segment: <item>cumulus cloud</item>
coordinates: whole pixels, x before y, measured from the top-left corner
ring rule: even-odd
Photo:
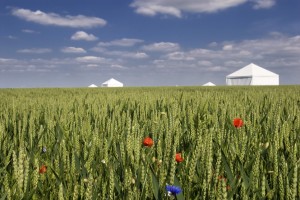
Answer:
[[[0,70],[36,70],[59,70],[67,67],[71,70],[75,69],[84,70],[89,66],[99,66],[93,70],[109,70],[113,71],[119,69],[126,70],[135,73],[137,69],[147,72],[152,71],[170,73],[181,73],[193,75],[199,73],[205,76],[208,74],[214,74],[214,77],[222,77],[250,63],[254,63],[266,68],[279,74],[293,77],[298,71],[300,74],[300,62],[299,58],[300,46],[300,35],[289,36],[278,33],[276,34],[272,33],[265,37],[256,39],[237,41],[219,41],[217,45],[209,45],[191,49],[180,48],[175,51],[163,50],[165,48],[157,48],[157,45],[150,44],[151,50],[161,49],[158,51],[144,51],[137,46],[137,51],[118,51],[102,49],[94,55],[65,58],[49,59],[23,59],[25,60],[0,57]],[[30,69],[25,66],[32,66]],[[128,66],[123,69],[122,66]],[[174,46],[180,47],[178,44]],[[290,71],[294,71],[292,75]]]
[[[199,66],[204,66],[209,67],[213,66],[213,63],[211,61],[207,60],[201,60],[197,62]]]
[[[144,58],[148,58],[149,57],[146,53],[142,52],[138,52],[134,54],[133,53],[133,58],[142,59]]]
[[[259,65],[264,66],[271,70],[274,69],[276,73],[286,73],[287,68],[297,69],[300,65],[299,57],[300,47],[300,35],[290,37],[279,34],[272,34],[264,38],[239,41],[224,41],[217,45],[208,45],[208,48],[197,48],[172,52],[162,52],[159,57],[154,57],[152,65],[161,70],[164,69],[180,70],[185,69],[187,73],[190,71],[194,71],[194,73],[198,71],[209,72],[217,72],[229,73],[250,63],[255,63]]]
[[[178,51],[180,48],[179,44],[175,43],[167,42],[158,42],[160,43],[155,43],[148,45],[143,46],[142,49],[146,50],[147,51],[154,51],[165,52]]]
[[[189,55],[185,55],[187,54],[184,52],[173,52],[166,55],[166,57],[167,59],[172,60],[177,60],[190,61],[195,60],[195,58]]]
[[[105,63],[106,61],[106,59],[102,57],[90,56],[86,56],[82,57],[78,57],[77,56],[76,61],[84,63]]]
[[[81,40],[90,41],[94,41],[98,39],[97,37],[92,34],[89,34],[83,31],[78,31],[71,36],[71,40]]]
[[[43,25],[48,25],[59,26],[75,28],[89,28],[105,26],[107,22],[104,19],[96,17],[90,17],[82,15],[71,16],[71,15],[62,16],[58,14],[54,13],[46,13],[42,11],[38,10],[36,11],[32,11],[28,9],[24,9],[21,8],[17,9],[13,9],[11,14],[24,20],[36,23]]]
[[[86,53],[86,50],[82,49],[84,48],[72,47],[66,47],[60,50],[64,53]]]
[[[56,71],[59,65],[60,66],[74,65],[75,62],[73,62],[69,59],[65,58],[66,59],[43,59],[39,58],[33,59],[18,59],[4,58],[0,58],[0,69],[4,72],[24,72],[28,71],[33,72],[43,72]]]
[[[33,48],[29,49],[23,49],[16,51],[19,53],[25,53],[40,54],[48,53],[52,52],[52,50],[48,48]]]
[[[127,67],[117,64],[112,64],[110,67],[114,69],[127,69]]]
[[[125,58],[140,59],[144,59],[149,57],[149,55],[143,52],[138,52],[140,51],[136,52],[126,51],[113,51],[103,50],[103,49],[99,51],[97,49],[93,49],[93,51],[100,52],[103,54],[116,57],[121,58],[119,57]]]
[[[250,2],[254,3],[254,9],[266,8],[270,8],[275,4],[275,0],[208,0],[184,0],[186,1],[178,0],[135,0],[129,5],[134,8],[136,13],[148,16],[154,16],[159,14],[168,15],[176,17],[181,18],[183,12],[198,13],[211,13],[237,6],[245,3],[250,1]]]
[[[277,0],[251,0],[255,3],[254,4],[253,8],[256,9],[264,9],[269,8],[275,5],[276,1]]]
[[[151,4],[146,6],[140,6],[142,7],[137,6],[136,11],[136,13],[144,15],[153,16],[160,13],[160,14],[164,14],[176,16],[176,17],[180,18],[182,14],[181,13],[180,9],[170,6],[154,5],[156,4],[152,5]],[[132,4],[133,7],[136,7],[135,4]]]
[[[122,39],[110,41],[111,42],[100,42],[98,45],[103,47],[114,46],[128,47],[133,46],[139,43],[141,43],[144,41],[139,39],[122,38]]]
[[[0,64],[11,64],[19,62],[18,61],[17,59],[5,58],[1,58],[0,56]]]
[[[233,49],[233,45],[224,45],[223,48],[223,50],[232,50]]]

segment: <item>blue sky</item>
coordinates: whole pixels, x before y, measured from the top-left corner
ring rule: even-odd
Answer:
[[[114,78],[124,83],[125,86],[148,86],[201,85],[209,81],[219,85],[225,85],[225,76],[251,63],[256,64],[280,75],[280,84],[300,84],[300,0],[294,0],[144,0],[101,0],[95,1],[79,0],[75,1],[67,0],[1,0],[0,5],[0,87],[85,87],[91,84],[99,85],[110,78]]]

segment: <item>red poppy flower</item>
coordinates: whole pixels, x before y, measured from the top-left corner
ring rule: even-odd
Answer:
[[[44,165],[43,164],[39,170],[39,173],[42,174],[46,173],[47,169],[47,166]]]
[[[181,153],[176,153],[176,154],[175,158],[176,162],[180,163],[181,162],[184,160],[181,156]]]
[[[153,138],[147,137],[143,140],[143,145],[149,147],[151,147],[154,143],[152,139]]]
[[[238,118],[235,118],[233,121],[233,125],[237,128],[239,128],[243,126],[243,122],[242,119]]]

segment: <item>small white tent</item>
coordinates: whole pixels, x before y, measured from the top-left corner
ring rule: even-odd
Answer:
[[[102,87],[123,87],[123,83],[120,82],[112,78],[108,80],[103,83],[102,82]]]
[[[256,65],[252,63],[232,73],[227,76],[226,77],[226,85],[279,85],[279,75],[272,72]]]
[[[92,84],[87,87],[93,88],[97,87],[97,85],[93,84]]]
[[[214,83],[210,82],[207,83],[201,86],[216,86]]]

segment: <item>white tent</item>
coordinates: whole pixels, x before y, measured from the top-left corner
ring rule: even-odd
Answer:
[[[97,85],[93,84],[92,84],[87,87],[93,88],[97,87]]]
[[[108,80],[103,83],[102,82],[102,87],[123,87],[123,83],[120,82],[112,78]]]
[[[210,82],[207,83],[202,85],[203,86],[216,86],[214,83]]]
[[[226,77],[226,85],[279,85],[279,75],[272,72],[256,65],[252,63],[232,73],[227,76]]]

